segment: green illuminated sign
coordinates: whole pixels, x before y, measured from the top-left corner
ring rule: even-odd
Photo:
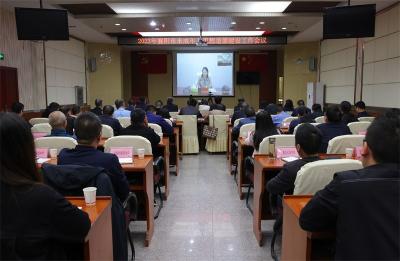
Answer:
[[[0,60],[4,60],[4,53],[0,52]]]

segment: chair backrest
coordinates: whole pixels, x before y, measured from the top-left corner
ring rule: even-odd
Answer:
[[[210,106],[208,105],[206,105],[200,104],[198,108],[200,112],[201,111],[209,111],[210,110]]]
[[[346,148],[353,148],[363,146],[363,141],[365,137],[365,135],[341,135],[343,136],[338,136],[334,138],[329,141],[327,150],[327,154],[345,154],[346,152]]]
[[[203,118],[207,117],[210,113],[210,111],[208,110],[199,110],[199,111]]]
[[[131,125],[131,121],[130,117],[120,117],[118,118],[117,118],[123,128],[125,128]]]
[[[173,126],[173,124],[171,120],[169,119],[163,119],[171,126]]]
[[[226,114],[230,116],[231,118],[234,113],[234,109],[232,108],[227,108],[225,112],[226,112]]]
[[[40,123],[33,125],[31,128],[31,132],[41,132],[45,133],[50,134],[52,129],[51,125],[48,123]]]
[[[229,115],[213,115],[209,117],[209,126],[213,126],[216,128],[218,128],[218,133],[217,137],[227,136],[227,120],[229,120]]]
[[[236,127],[239,123],[241,119],[242,119],[244,118],[239,118],[235,120],[233,126],[234,127]]]
[[[176,119],[178,114],[180,113],[178,112],[169,112],[169,113],[171,117],[171,118]]]
[[[185,136],[196,136],[197,138],[197,116],[195,115],[177,115],[177,120],[183,122],[182,131],[182,135]]]
[[[148,123],[148,127],[152,128],[157,134],[160,133],[162,133],[162,129],[160,125],[152,123]]]
[[[44,123],[49,123],[49,119],[47,118],[31,118],[29,121],[29,122],[33,127],[35,124]]]
[[[293,135],[295,135],[297,131],[297,130],[299,127],[300,126],[304,123],[301,123],[299,124],[294,128]],[[309,123],[315,126],[317,126],[322,123]]]
[[[265,137],[262,141],[259,146],[259,154],[271,154],[275,153],[273,148],[282,147],[295,147],[295,135],[273,135],[271,136]],[[275,144],[274,146],[270,146],[270,139],[275,139]]]
[[[315,122],[318,123],[325,123],[325,116],[322,116],[315,118]]]
[[[243,138],[247,137],[249,131],[251,131],[255,130],[255,123],[248,123],[250,124],[245,124],[240,127],[240,129],[239,133],[240,133],[239,137],[245,137]]]
[[[211,113],[209,114],[216,115],[226,115],[226,112],[222,110],[213,110],[209,112]]]
[[[375,119],[375,117],[360,117],[357,119],[361,122],[373,122]]]
[[[61,149],[68,148],[66,149],[71,149],[75,148],[77,144],[76,140],[70,137],[41,137],[43,138],[38,138],[34,140],[36,149],[37,148],[42,148],[57,149],[57,154],[59,153]]]
[[[104,138],[109,138],[114,136],[114,132],[112,128],[110,126],[103,124],[102,125],[102,129],[101,136]]]
[[[118,136],[110,138],[106,140],[104,146],[104,150],[105,152],[109,152],[111,148],[116,147],[129,147],[133,148],[133,154],[137,156],[137,149],[144,148],[145,150],[145,155],[152,155],[152,149],[151,144],[149,140],[141,136],[131,135],[126,135],[122,136]]]
[[[331,159],[327,160],[321,160],[309,163],[305,165],[298,171],[295,182],[294,195],[314,194],[318,191],[322,189],[332,180],[335,173],[343,171],[360,169],[363,167],[361,162],[356,160],[346,159]]]
[[[294,120],[298,119],[298,117],[289,117],[285,118],[282,122],[282,125],[286,125],[289,126],[290,122]]]
[[[353,134],[359,134],[361,132],[365,132],[371,124],[371,122],[365,121],[363,122],[352,122],[347,125],[352,133]]]

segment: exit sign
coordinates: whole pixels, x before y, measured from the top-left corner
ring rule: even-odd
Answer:
[[[4,60],[4,53],[0,52],[0,60]]]

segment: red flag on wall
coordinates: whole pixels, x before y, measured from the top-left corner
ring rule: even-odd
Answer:
[[[261,72],[266,70],[267,68],[268,54],[240,54],[239,57],[239,70],[242,72]]]
[[[167,73],[167,54],[139,54],[139,70],[141,73],[150,74],[163,74]]]

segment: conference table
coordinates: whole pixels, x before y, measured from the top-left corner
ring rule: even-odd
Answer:
[[[139,159],[137,155],[133,157],[133,163],[126,164],[122,164],[122,168],[124,172],[127,176],[135,177],[141,183],[130,185],[130,190],[136,193],[139,201],[139,207],[138,220],[142,220],[146,221],[147,225],[145,240],[145,247],[149,246],[154,232],[154,193],[153,170],[153,156],[149,155],[145,155],[144,159]],[[49,159],[46,163],[57,165],[57,159]],[[42,164],[37,163],[37,168],[40,169]]]
[[[313,260],[333,260],[333,256],[329,251],[323,250],[318,251],[319,244],[317,244],[317,241],[329,242],[330,246],[334,244],[335,235],[334,231],[313,232],[309,232],[302,229],[299,224],[299,219],[301,211],[313,196],[309,195],[285,195],[283,199],[283,217],[282,240],[282,248],[281,261],[287,261],[296,260],[300,261]]]
[[[102,197],[97,197],[95,205],[88,206],[85,203],[84,197],[65,197],[71,204],[76,206],[88,214],[91,223],[91,227],[85,239],[84,246],[84,260],[113,260],[113,252],[112,229],[112,221],[111,210],[112,202],[111,197],[106,196]]]

